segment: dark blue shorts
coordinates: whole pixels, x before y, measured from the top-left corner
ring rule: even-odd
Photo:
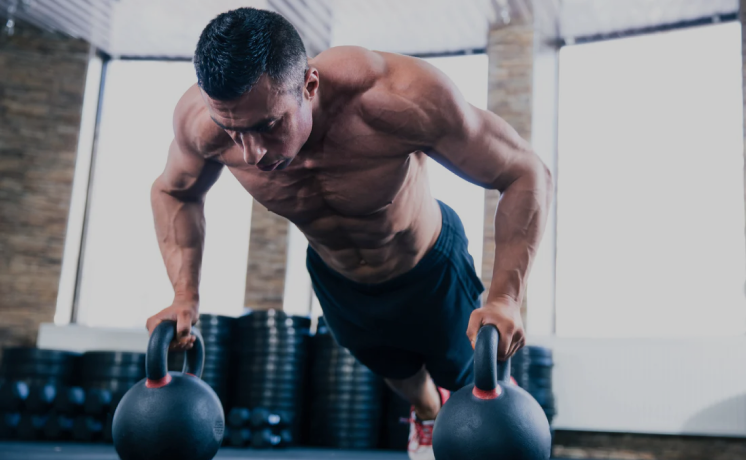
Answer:
[[[442,230],[434,246],[412,270],[385,282],[374,284],[365,284],[352,281],[328,267],[318,254],[309,246],[307,253],[307,266],[327,324],[340,345],[349,349],[357,359],[377,374],[390,379],[403,379],[413,376],[424,364],[437,385],[450,390],[456,390],[471,382],[473,375],[473,350],[466,334],[469,319],[472,311],[480,306],[480,297],[484,287],[474,269],[474,262],[467,249],[468,244],[462,223],[453,209],[439,201],[443,221]]]

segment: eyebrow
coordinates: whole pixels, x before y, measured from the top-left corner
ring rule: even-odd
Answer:
[[[275,121],[280,118],[274,117],[270,117],[263,119],[251,126],[247,127],[229,127],[224,125],[216,120],[215,118],[211,117],[212,120],[221,128],[225,130],[241,132],[246,131],[254,131],[258,130]]]

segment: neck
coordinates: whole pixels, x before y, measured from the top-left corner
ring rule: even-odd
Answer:
[[[322,143],[323,140],[328,130],[327,117],[322,107],[320,93],[320,87],[317,91],[316,96],[312,102],[312,129],[309,137],[303,147],[303,149],[311,149]]]

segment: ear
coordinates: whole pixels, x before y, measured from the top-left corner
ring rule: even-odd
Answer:
[[[304,85],[304,94],[310,101],[315,98],[318,90],[319,84],[319,74],[318,69],[310,65],[308,70],[306,70]]]

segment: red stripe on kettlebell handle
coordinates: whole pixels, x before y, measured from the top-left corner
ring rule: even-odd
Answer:
[[[473,395],[480,399],[485,400],[489,400],[498,398],[502,393],[502,388],[498,385],[495,389],[491,390],[481,390],[475,386],[473,389]]]
[[[517,382],[513,376],[511,376],[510,379],[511,383],[517,386],[518,386]]]
[[[172,378],[170,374],[166,374],[166,376],[161,379],[157,380],[153,380],[149,379],[146,380],[146,387],[155,389],[156,388],[161,388],[165,386],[171,382]]]
[[[189,373],[184,373],[187,375],[197,378],[195,374]]]

